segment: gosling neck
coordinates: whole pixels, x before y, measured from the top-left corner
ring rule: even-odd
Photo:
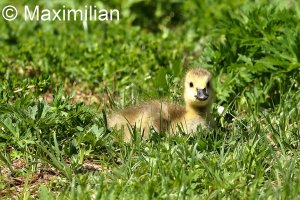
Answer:
[[[209,114],[211,105],[209,104],[205,106],[186,105],[186,111],[194,115],[199,115],[203,117],[207,116]]]

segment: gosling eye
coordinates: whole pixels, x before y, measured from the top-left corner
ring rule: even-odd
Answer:
[[[210,86],[210,82],[207,82],[207,86],[205,87],[209,88]]]
[[[193,82],[190,82],[189,84],[192,89],[193,85],[194,87]]]

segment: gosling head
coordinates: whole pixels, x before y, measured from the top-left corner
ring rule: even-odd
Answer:
[[[184,97],[186,105],[192,107],[206,107],[210,106],[211,103],[214,95],[214,92],[212,87],[211,80],[212,76],[210,72],[205,69],[201,68],[193,68],[187,72],[186,77],[185,75]]]

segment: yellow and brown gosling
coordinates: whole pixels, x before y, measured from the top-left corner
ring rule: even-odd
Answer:
[[[125,141],[130,141],[132,128],[135,127],[140,130],[143,137],[147,138],[152,127],[157,132],[166,132],[170,134],[175,134],[179,129],[188,134],[195,132],[199,124],[200,125],[205,128],[211,126],[212,122],[210,111],[211,106],[214,95],[214,91],[211,82],[212,76],[210,72],[202,68],[193,68],[186,73],[184,84],[184,96],[185,106],[180,105],[164,101],[156,100],[146,102],[136,105],[128,107],[122,110],[117,111],[108,116],[108,126],[112,128],[114,127],[124,130],[124,137]]]

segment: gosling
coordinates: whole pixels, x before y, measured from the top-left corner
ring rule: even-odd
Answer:
[[[139,128],[143,138],[149,138],[149,132],[153,129],[157,132],[166,132],[170,134],[176,134],[179,130],[189,134],[194,133],[199,125],[205,128],[212,126],[213,122],[210,113],[211,105],[215,94],[211,82],[212,76],[210,72],[202,68],[194,68],[186,72],[184,84],[184,96],[185,106],[183,106],[164,101],[156,100],[146,102],[117,111],[108,116],[108,127],[112,128],[114,127],[124,130],[124,140],[129,141],[131,140],[133,128]]]

